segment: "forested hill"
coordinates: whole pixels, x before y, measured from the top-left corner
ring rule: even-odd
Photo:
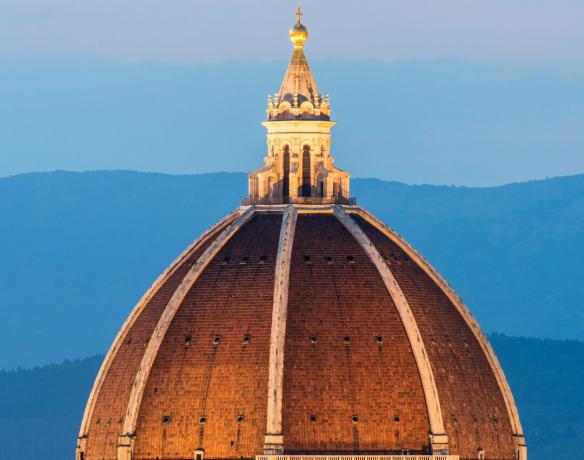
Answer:
[[[104,352],[136,301],[169,262],[201,232],[239,204],[240,197],[246,193],[245,174],[218,174],[178,176],[120,171],[78,173],[57,172],[22,175],[0,179],[0,308],[2,320],[0,339],[0,369],[35,365]],[[461,294],[485,330],[519,336],[584,339],[584,175],[486,188],[415,186],[369,179],[353,179],[353,191],[360,203],[399,231],[431,261]]]
[[[529,446],[529,459],[534,460],[548,460],[557,456],[557,452],[561,452],[561,458],[581,458],[581,446],[584,441],[584,394],[581,390],[584,386],[584,342],[514,338],[501,335],[492,335],[490,339],[505,370],[516,399]],[[76,438],[82,414],[92,383],[101,361],[102,355],[78,361],[67,361],[59,365],[52,365],[34,369],[0,373],[0,443],[3,460],[66,460],[73,457]]]

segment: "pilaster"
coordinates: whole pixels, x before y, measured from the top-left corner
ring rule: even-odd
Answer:
[[[430,438],[430,442],[431,450],[433,455],[449,455],[449,442],[448,437],[445,433],[439,434],[435,434],[431,433],[429,436]]]
[[[85,434],[84,436],[80,436],[77,441],[76,452],[76,460],[84,460],[85,456],[87,440],[87,436]]]
[[[118,436],[117,455],[117,460],[132,460],[133,456],[134,438],[134,434],[126,434]]]
[[[527,460],[527,446],[524,435],[517,435],[517,434],[513,436],[515,447],[517,460]]]

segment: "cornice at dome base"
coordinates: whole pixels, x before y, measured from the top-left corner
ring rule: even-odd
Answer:
[[[259,455],[254,458],[257,460],[458,460],[460,459],[459,455],[440,455],[428,454],[412,455],[408,454],[384,455],[373,455],[369,454],[363,455],[339,455],[335,454],[329,455],[320,455],[300,454],[298,455]]]
[[[336,204],[347,205],[357,205],[357,199],[354,195],[349,197],[290,197],[284,202],[282,198],[270,197],[245,197],[241,199],[241,206],[258,205],[286,205],[290,204],[299,205],[332,205]]]

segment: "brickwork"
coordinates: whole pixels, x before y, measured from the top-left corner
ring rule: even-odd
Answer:
[[[358,244],[333,215],[302,215],[298,217],[291,265],[284,370],[283,415],[284,445],[286,452],[394,452],[404,448],[419,452],[428,449],[429,420],[419,375],[405,331],[394,305],[377,271]]]
[[[410,257],[388,238],[361,217],[354,218],[384,257],[405,295],[415,316],[431,361],[441,404],[446,432],[449,437],[451,453],[458,454],[463,458],[477,459],[479,449],[484,449],[486,459],[514,459],[513,433],[504,400],[491,367],[472,331],[444,293]]]
[[[412,454],[428,452],[430,424],[419,373],[405,329],[380,274],[359,245],[334,215],[323,213],[299,214],[295,231],[288,288],[289,296],[285,336],[282,417],[285,453],[390,454],[406,449]],[[196,448],[205,449],[205,459],[250,459],[263,452],[268,402],[269,359],[276,260],[282,213],[255,214],[212,259],[183,300],[158,350],[139,408],[133,456],[135,460],[192,459]],[[512,429],[503,397],[483,349],[459,312],[435,282],[400,247],[362,218],[353,217],[387,262],[414,315],[432,367],[451,453],[476,460],[480,448],[489,460],[510,460],[514,458]],[[178,284],[224,226],[193,250],[153,295],[130,328],[103,381],[89,425],[85,456],[86,460],[116,460],[116,448],[136,372],[156,324]]]
[[[143,354],[157,322],[174,291],[184,276],[217,235],[225,227],[221,227],[212,232],[209,237],[190,253],[153,296],[130,329],[115,357],[105,377],[101,390],[97,396],[95,407],[89,425],[89,432],[85,456],[86,460],[115,460],[117,455],[116,449],[118,437],[121,433],[132,385]]]
[[[257,215],[244,225],[209,264],[188,294],[177,312],[158,353],[149,377],[138,416],[134,454],[137,460],[158,458],[192,459],[196,448],[205,448],[205,458],[250,458],[261,452],[266,428],[266,416],[269,350],[276,256],[282,215]]]

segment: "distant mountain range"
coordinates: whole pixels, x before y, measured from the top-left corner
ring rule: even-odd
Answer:
[[[514,393],[529,447],[529,460],[548,460],[552,458],[581,459],[584,428],[584,343],[572,341],[560,341],[514,338],[501,335],[492,335],[490,339],[502,363]],[[59,365],[52,365],[34,369],[0,373],[0,443],[2,460],[64,460],[73,458],[75,442],[84,406],[102,357],[96,356],[79,361],[67,361]]]
[[[434,59],[382,61],[357,59],[317,60],[316,40],[309,45],[308,56],[319,90],[331,94],[334,120],[333,149],[337,165],[358,176],[414,183],[435,183],[477,185],[502,184],[519,180],[584,172],[584,60],[558,62]],[[265,118],[266,94],[278,90],[288,63],[289,50],[283,37],[280,61],[230,60],[191,64],[71,56],[52,59],[0,57],[0,177],[33,170],[100,170],[116,168],[173,173],[228,171],[247,171],[257,168],[265,151],[265,131],[259,122]],[[8,45],[4,34],[1,44]]]
[[[177,176],[120,171],[76,173],[58,172],[21,175],[0,179],[0,313],[2,318],[0,340],[0,368],[29,366],[105,352],[130,309],[157,276],[188,243],[239,203],[246,190],[246,175],[224,173],[190,176]],[[432,262],[461,294],[485,330],[519,336],[584,339],[584,174],[490,188],[473,188],[438,186],[415,186],[370,179],[353,179],[353,191],[362,205],[400,232]]]

